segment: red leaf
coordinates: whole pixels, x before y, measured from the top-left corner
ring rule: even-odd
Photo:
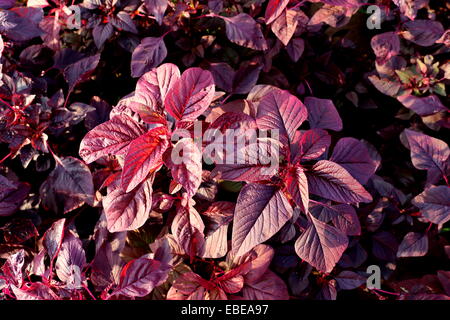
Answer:
[[[289,2],[289,0],[269,0],[265,13],[265,16],[266,24],[269,24],[275,20],[279,16],[280,16],[287,6]]]
[[[164,104],[167,112],[177,120],[182,120],[186,121],[190,120],[194,120],[204,112],[208,108],[212,101],[215,93],[214,85],[214,81],[211,73],[200,68],[191,68],[186,70],[167,93]]]
[[[149,173],[162,164],[162,156],[169,145],[167,128],[163,127],[157,127],[148,131],[147,133],[136,139],[131,143],[127,154],[125,158],[121,179],[122,188],[127,192],[129,192],[146,179]]]
[[[85,162],[90,163],[101,157],[111,154],[126,154],[129,144],[135,139],[145,133],[145,128],[136,122],[130,117],[124,114],[119,116],[114,117],[110,120],[97,126],[86,135],[81,142],[79,154]]]
[[[309,197],[308,184],[306,176],[302,168],[298,167],[294,167],[288,171],[288,173],[285,178],[286,180],[286,187],[288,192],[291,196],[295,202],[301,209],[305,214],[308,210],[309,204]]]
[[[182,185],[187,192],[189,198],[193,197],[197,191],[202,181],[202,154],[192,138],[183,138],[177,142],[173,149],[169,168],[171,169],[172,176],[176,182]],[[176,157],[174,157],[174,153],[176,153]]]
[[[327,150],[331,143],[331,137],[325,130],[319,129],[311,129],[300,133],[300,132],[297,133],[293,142],[291,146],[291,155],[292,163],[296,164],[302,161],[306,161],[316,159],[318,158]]]

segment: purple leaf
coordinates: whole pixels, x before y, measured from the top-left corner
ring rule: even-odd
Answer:
[[[138,32],[134,23],[131,17],[130,18],[130,14],[124,11],[119,11],[116,15],[111,17],[111,24],[118,29],[128,32],[134,33],[137,34]]]
[[[359,219],[354,208],[348,204],[328,205],[324,204],[322,205],[317,205],[310,209],[312,214],[318,219],[323,222],[329,223],[328,222],[332,221],[335,227],[340,230],[347,235],[357,236],[361,234],[361,227]]]
[[[82,243],[80,239],[71,232],[67,232],[64,237],[64,239],[55,264],[56,273],[59,279],[67,284],[72,278],[75,269],[79,272],[78,276],[81,276],[81,271],[86,264],[86,260],[85,253],[82,247]]]
[[[151,293],[153,289],[166,281],[170,270],[170,266],[156,260],[150,259],[145,256],[131,261],[124,266],[121,272],[119,285],[111,295],[123,295],[129,297],[143,297]]]
[[[440,22],[431,20],[415,20],[404,23],[405,30],[402,34],[404,38],[418,45],[423,46],[431,46],[441,37],[445,30]]]
[[[132,54],[131,63],[131,77],[139,77],[145,73],[153,68],[158,66],[165,59],[167,55],[167,49],[164,42],[164,37],[147,37],[142,39],[140,44],[135,48]]]
[[[367,277],[365,277],[355,272],[346,270],[344,271],[343,271],[338,275],[335,278],[340,289],[343,290],[352,290],[357,288],[366,283],[367,279]]]
[[[450,188],[447,186],[432,186],[417,196],[412,200],[413,205],[417,206],[420,210],[423,217],[429,221],[436,224],[443,224],[450,220]]]
[[[322,99],[311,97],[305,97],[305,105],[307,109],[308,113],[308,120],[311,128],[315,128],[328,129],[336,131],[342,130],[342,121],[332,101],[328,99]]]
[[[337,164],[327,160],[319,160],[312,168],[306,172],[310,192],[324,198],[343,203],[372,202],[372,196],[343,168]]]
[[[15,188],[10,188],[10,182],[6,182],[5,186],[0,187],[0,216],[9,216],[13,214],[19,207],[27,197],[31,188],[31,186],[27,183],[14,183]],[[0,182],[9,181],[5,177]]]
[[[372,250],[373,255],[377,258],[384,261],[396,261],[396,254],[398,247],[398,243],[395,237],[390,233],[385,231],[381,231],[373,235],[372,239],[373,243]]]
[[[307,229],[300,235],[295,244],[295,250],[299,257],[313,266],[320,271],[328,273],[331,272],[347,247],[348,243],[348,239],[346,235],[339,230],[317,219],[310,215],[311,222]]]
[[[425,116],[437,113],[443,111],[448,111],[448,109],[442,104],[440,100],[436,95],[432,95],[425,97],[417,97],[409,94],[405,94],[398,97],[397,98],[405,107],[412,110],[421,116]]]
[[[107,23],[105,24],[99,24],[95,26],[92,32],[94,41],[97,47],[97,48],[101,48],[105,42],[107,40],[112,36],[114,29],[111,23]]]
[[[450,154],[450,150],[447,144],[443,141],[429,136],[419,132],[408,129],[404,129],[404,133],[409,143],[409,148],[411,152],[411,160],[414,166],[415,167],[420,170],[426,170],[435,169],[440,170],[443,174],[445,171],[445,164]]]
[[[380,78],[375,75],[372,75],[368,77],[368,78],[375,87],[381,92],[389,96],[395,96],[399,91],[402,86],[401,83],[396,82],[388,79],[386,78]]]
[[[168,5],[168,0],[145,0],[144,2],[147,9],[149,13],[155,17],[159,25],[162,25],[163,17]]]
[[[283,145],[287,145],[294,140],[295,134],[298,128],[307,118],[307,110],[303,103],[296,97],[285,91],[272,91],[263,97],[259,105],[257,112],[257,124],[259,129],[270,130],[280,130],[280,140]]]
[[[122,172],[121,181],[122,186],[125,191],[129,192],[146,179],[149,173],[150,172],[158,168],[162,163],[162,156],[169,145],[166,127],[157,127],[150,130],[145,134],[136,139],[130,144],[124,163],[124,167]]]
[[[59,193],[73,197],[81,198],[88,202],[92,202],[93,198],[94,188],[92,180],[92,176],[88,166],[78,159],[71,157],[66,157],[60,159],[56,166],[55,170],[51,173],[50,177],[52,177],[55,190]]]
[[[96,54],[96,55],[84,58],[74,63],[69,65],[64,69],[63,73],[66,80],[69,86],[69,91],[72,91],[77,84],[87,79],[92,73],[97,66],[99,62],[100,58],[100,54]]]
[[[111,191],[109,191],[107,196],[103,198],[103,202],[107,223],[107,228],[109,232],[117,232],[136,229],[142,226],[148,218],[151,211],[152,203],[152,183],[151,179],[148,179],[139,186],[130,192],[126,193],[122,188],[118,187]]]
[[[446,294],[450,296],[450,271],[446,271],[440,270],[438,271],[437,272],[437,276]]]
[[[365,184],[376,171],[376,165],[371,158],[365,145],[356,139],[352,138],[343,138],[338,141],[329,160],[338,164],[344,168],[357,180],[362,184]]]
[[[242,291],[243,296],[247,300],[288,300],[289,296],[288,291],[286,285],[283,280],[274,273],[269,270],[267,270],[265,274],[257,281],[249,283],[246,283]]]
[[[397,255],[398,258],[407,257],[420,257],[425,255],[428,251],[428,238],[427,234],[416,233],[414,232],[408,232],[403,239],[398,248]]]
[[[203,70],[200,68],[191,68],[182,73],[181,79],[178,79],[167,93],[164,104],[167,112],[177,120],[182,120],[186,121],[190,120],[194,120],[204,112],[208,108],[212,101],[215,93],[213,76],[209,71]]]
[[[111,154],[126,154],[130,143],[145,133],[145,128],[130,117],[126,115],[114,116],[111,120],[110,120],[97,126],[86,135],[81,142],[79,153],[82,158],[85,162],[90,163],[104,156]]]
[[[271,186],[255,184],[248,184],[242,188],[238,198],[236,206],[232,236],[232,249],[236,256],[243,255],[257,245],[267,240],[280,230],[283,226],[293,215],[293,210],[283,193],[278,188]]]
[[[208,0],[208,8],[213,12],[217,14],[219,14],[223,9],[223,0]]]
[[[51,260],[53,260],[57,255],[60,249],[63,240],[64,232],[64,226],[66,219],[60,219],[55,222],[52,225],[45,233],[43,237],[43,243],[46,250]]]
[[[217,63],[210,63],[208,68],[211,72],[215,82],[216,86],[228,92],[232,92],[233,88],[233,81],[235,74],[235,70],[228,64],[224,62]]]
[[[289,43],[286,48],[287,52],[289,56],[293,61],[293,62],[297,62],[300,58],[304,52],[305,44],[304,40],[300,38],[294,38]]]
[[[255,86],[262,68],[262,65],[255,63],[250,63],[246,64],[242,64],[238,70],[233,76],[232,89],[233,94],[246,94]]]
[[[249,15],[245,13],[241,13],[237,15],[232,17],[228,17],[220,16],[225,22],[226,28],[226,33],[229,40],[241,46],[247,47],[256,50],[265,50],[268,48],[260,27],[253,18]]]

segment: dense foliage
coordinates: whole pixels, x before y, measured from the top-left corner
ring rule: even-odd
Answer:
[[[378,0],[365,3],[359,0],[83,0],[0,0],[0,299],[320,299],[450,299],[450,152],[448,147],[450,62],[450,4],[444,0]],[[366,281],[373,265],[381,269],[381,288],[367,287]]]

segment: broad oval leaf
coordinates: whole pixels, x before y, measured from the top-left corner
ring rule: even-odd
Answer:
[[[140,77],[137,83],[134,97],[141,103],[142,103],[151,108],[154,100],[161,106],[163,105],[167,93],[178,79],[180,78],[180,71],[176,65],[170,63],[166,63],[146,73]]]
[[[305,172],[308,179],[309,191],[312,193],[327,199],[343,203],[372,202],[372,197],[357,180],[354,179],[344,168],[333,162],[326,160],[320,160],[309,170]]]
[[[83,249],[81,240],[71,232],[67,232],[64,237],[56,262],[55,267],[58,278],[62,281],[68,283],[73,277],[74,270],[78,270],[79,273],[82,270],[86,263],[86,259],[84,249]],[[73,269],[74,265],[79,269]],[[77,275],[81,277],[81,273]],[[78,286],[82,285],[79,282]]]
[[[186,70],[167,93],[164,104],[167,112],[177,120],[182,120],[186,121],[190,120],[194,120],[204,112],[212,102],[215,92],[213,75],[208,71],[198,68],[191,68]]]
[[[129,145],[132,141],[145,133],[145,128],[130,117],[124,114],[114,117],[110,120],[99,125],[89,132],[86,135],[81,142],[79,153],[81,157],[85,162],[90,163],[104,156],[111,154],[126,154]]]
[[[144,2],[148,12],[154,16],[159,25],[162,25],[163,17],[168,5],[168,0],[145,0]]]
[[[295,244],[295,250],[299,257],[307,262],[320,271],[328,273],[331,272],[347,247],[348,243],[348,239],[346,235],[336,228],[329,225],[317,219],[310,215],[310,224],[306,230],[300,235]]]
[[[82,81],[86,80],[98,65],[100,58],[100,54],[96,54],[96,55],[84,58],[74,63],[69,65],[65,68],[63,73],[66,80],[69,86],[69,91],[72,91],[75,86]]]
[[[419,207],[422,215],[425,218],[429,221],[436,224],[443,224],[450,220],[450,188],[447,186],[432,186],[414,198],[412,202],[415,206]]]
[[[271,30],[284,45],[287,46],[293,35],[296,30],[298,22],[297,15],[297,10],[292,10],[284,9],[278,17],[271,26]]]
[[[283,280],[270,270],[267,270],[265,274],[258,280],[254,282],[246,283],[242,291],[244,299],[249,300],[289,300],[289,294],[286,285]]]
[[[408,129],[405,129],[404,133],[408,141],[411,154],[411,159],[413,164],[418,170],[425,170],[436,169],[444,173],[445,163],[450,155],[450,150],[447,144],[443,141],[429,136],[419,132]]]
[[[139,77],[151,69],[157,66],[166,58],[167,54],[167,49],[165,45],[163,37],[148,37],[142,39],[140,44],[135,48],[132,54],[131,63],[131,73],[132,77]]]
[[[270,92],[262,98],[259,104],[257,112],[257,124],[259,129],[272,130],[279,130],[281,143],[287,145],[294,140],[297,129],[307,118],[307,110],[303,103],[296,97],[291,94],[287,91],[276,90]]]
[[[180,207],[171,225],[171,231],[175,239],[180,246],[191,259],[198,253],[202,255],[200,251],[204,245],[204,234],[203,234],[205,227],[203,222],[199,214],[194,208],[190,206],[184,207]]]
[[[283,226],[293,215],[293,209],[284,195],[281,190],[276,187],[257,184],[248,184],[242,188],[238,198],[235,211],[232,235],[232,249],[236,256],[243,255],[257,245],[267,240],[280,230]]]
[[[370,156],[367,147],[361,142],[354,138],[343,138],[338,141],[329,160],[337,163],[344,168],[357,180],[364,185],[375,172],[377,167],[375,163]]]
[[[107,228],[109,232],[117,232],[137,229],[143,225],[147,219],[151,211],[152,205],[152,183],[151,179],[146,179],[141,185],[130,192],[126,193],[120,186],[109,192],[107,196],[103,200],[103,205],[105,212],[107,223]]]
[[[321,99],[313,97],[305,97],[305,105],[308,111],[308,120],[311,128],[315,128],[328,129],[336,131],[342,130],[342,121],[332,101],[328,99]]]
[[[428,251],[428,238],[427,234],[423,234],[414,232],[408,232],[403,239],[398,248],[397,257],[420,257],[425,255]]]
[[[170,266],[156,260],[150,259],[145,256],[131,261],[124,266],[121,272],[119,285],[111,295],[123,295],[129,297],[142,297],[151,293],[153,289],[162,284],[167,278],[170,270]]]
[[[263,35],[260,27],[253,18],[249,15],[245,13],[239,13],[238,15],[231,17],[227,17],[219,16],[225,21],[226,29],[226,33],[229,40],[241,46],[247,47],[256,50],[266,50],[268,47]]]

